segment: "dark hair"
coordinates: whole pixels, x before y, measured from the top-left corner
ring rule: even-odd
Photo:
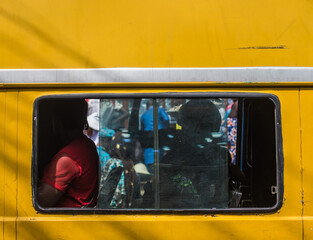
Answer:
[[[130,160],[132,153],[132,144],[128,138],[124,138],[121,132],[117,131],[110,141],[108,145],[108,153],[112,158],[114,157],[118,158],[122,160]]]
[[[188,102],[184,104],[183,104],[178,113],[178,124],[182,126],[189,124],[193,124],[198,123],[202,129],[207,129],[211,131],[212,132],[218,132],[221,124],[221,117],[219,112],[217,108],[214,104],[213,102],[208,99],[193,99]]]
[[[65,99],[61,100],[57,100],[54,105],[54,113],[57,118],[60,118],[65,128],[70,129],[76,129],[83,130],[87,122],[87,116],[88,106],[87,102],[83,99],[69,99],[63,100]]]

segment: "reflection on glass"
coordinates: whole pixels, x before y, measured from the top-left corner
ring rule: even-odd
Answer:
[[[231,114],[226,115],[228,99],[184,99],[168,98],[161,99],[89,99],[89,105],[88,120],[90,129],[87,135],[94,140],[98,150],[101,168],[100,194],[97,207],[102,209],[117,208],[156,209],[191,209],[214,208],[227,208],[229,204],[228,188],[229,182],[229,163],[234,160],[229,157],[227,139],[227,119]]]
[[[222,138],[225,132],[220,132],[222,119],[221,115],[218,108],[215,103],[218,100],[212,99],[193,99],[189,100],[181,99],[174,99],[172,104],[170,104],[171,109],[170,114],[175,119],[171,121],[171,129],[167,130],[165,134],[160,131],[160,145],[168,149],[160,161],[160,208],[167,208],[186,209],[191,208],[227,208],[228,204],[228,166],[227,145]],[[171,98],[166,101],[171,103]]]

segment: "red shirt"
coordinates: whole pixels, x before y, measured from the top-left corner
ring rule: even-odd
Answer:
[[[98,193],[99,159],[94,142],[86,137],[84,136],[73,141],[62,149],[54,156],[52,160],[45,168],[42,181],[63,192],[64,193],[60,200],[57,203],[56,207],[81,207],[85,206],[92,207],[96,205]]]

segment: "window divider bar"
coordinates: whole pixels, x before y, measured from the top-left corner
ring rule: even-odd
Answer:
[[[154,172],[155,192],[155,209],[160,209],[160,198],[159,179],[159,140],[158,121],[158,105],[156,99],[153,99],[153,118],[154,146]]]

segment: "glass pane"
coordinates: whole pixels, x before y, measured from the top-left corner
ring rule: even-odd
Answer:
[[[197,208],[228,208],[228,157],[226,137],[226,129],[221,127],[225,108],[224,99],[165,99],[164,105],[171,120],[168,128],[159,130],[160,140],[160,146],[163,150],[160,162],[159,176],[160,184],[160,208],[176,208],[180,209]]]
[[[148,99],[138,98],[104,99],[44,99],[38,106],[38,152],[37,156],[38,180],[42,182],[51,173],[51,179],[57,178],[56,172],[52,175],[55,163],[62,160],[62,155],[57,153],[66,153],[74,141],[66,138],[78,137],[87,140],[90,151],[82,161],[89,159],[94,163],[91,183],[86,184],[84,189],[100,189],[97,209],[214,209],[272,207],[277,201],[278,193],[272,192],[277,185],[277,160],[275,103],[269,98],[241,98],[170,98]],[[96,190],[93,190],[93,197],[82,205],[92,208],[96,203]],[[53,205],[42,200],[37,200],[42,207],[61,206],[60,201]],[[80,182],[76,181],[75,190],[84,188]],[[80,133],[83,128],[86,136],[93,140],[94,144]],[[86,100],[88,104],[88,125],[86,121]],[[98,156],[100,172],[98,176],[97,167]],[[76,151],[80,156],[81,145]],[[73,187],[72,182],[67,188]],[[98,152],[95,156],[95,146]]]
[[[153,102],[149,99],[89,99],[89,109],[88,124],[89,122],[88,136],[93,139],[97,147],[100,161],[100,188],[97,208],[105,209],[114,208],[141,208],[145,206],[143,196],[146,188],[152,188],[152,174],[150,174],[147,167],[154,164],[154,157],[153,142],[154,138],[153,125],[153,112],[150,108]],[[145,201],[154,201],[154,197]]]
[[[89,99],[88,121],[89,125],[88,135],[97,145],[101,168],[100,193],[97,207],[102,209],[113,208],[176,209],[227,208],[229,204],[229,164],[236,161],[236,131],[237,127],[229,118],[233,116],[236,124],[235,99],[148,99]],[[231,133],[234,141],[230,141]],[[230,130],[231,125],[236,130]]]

